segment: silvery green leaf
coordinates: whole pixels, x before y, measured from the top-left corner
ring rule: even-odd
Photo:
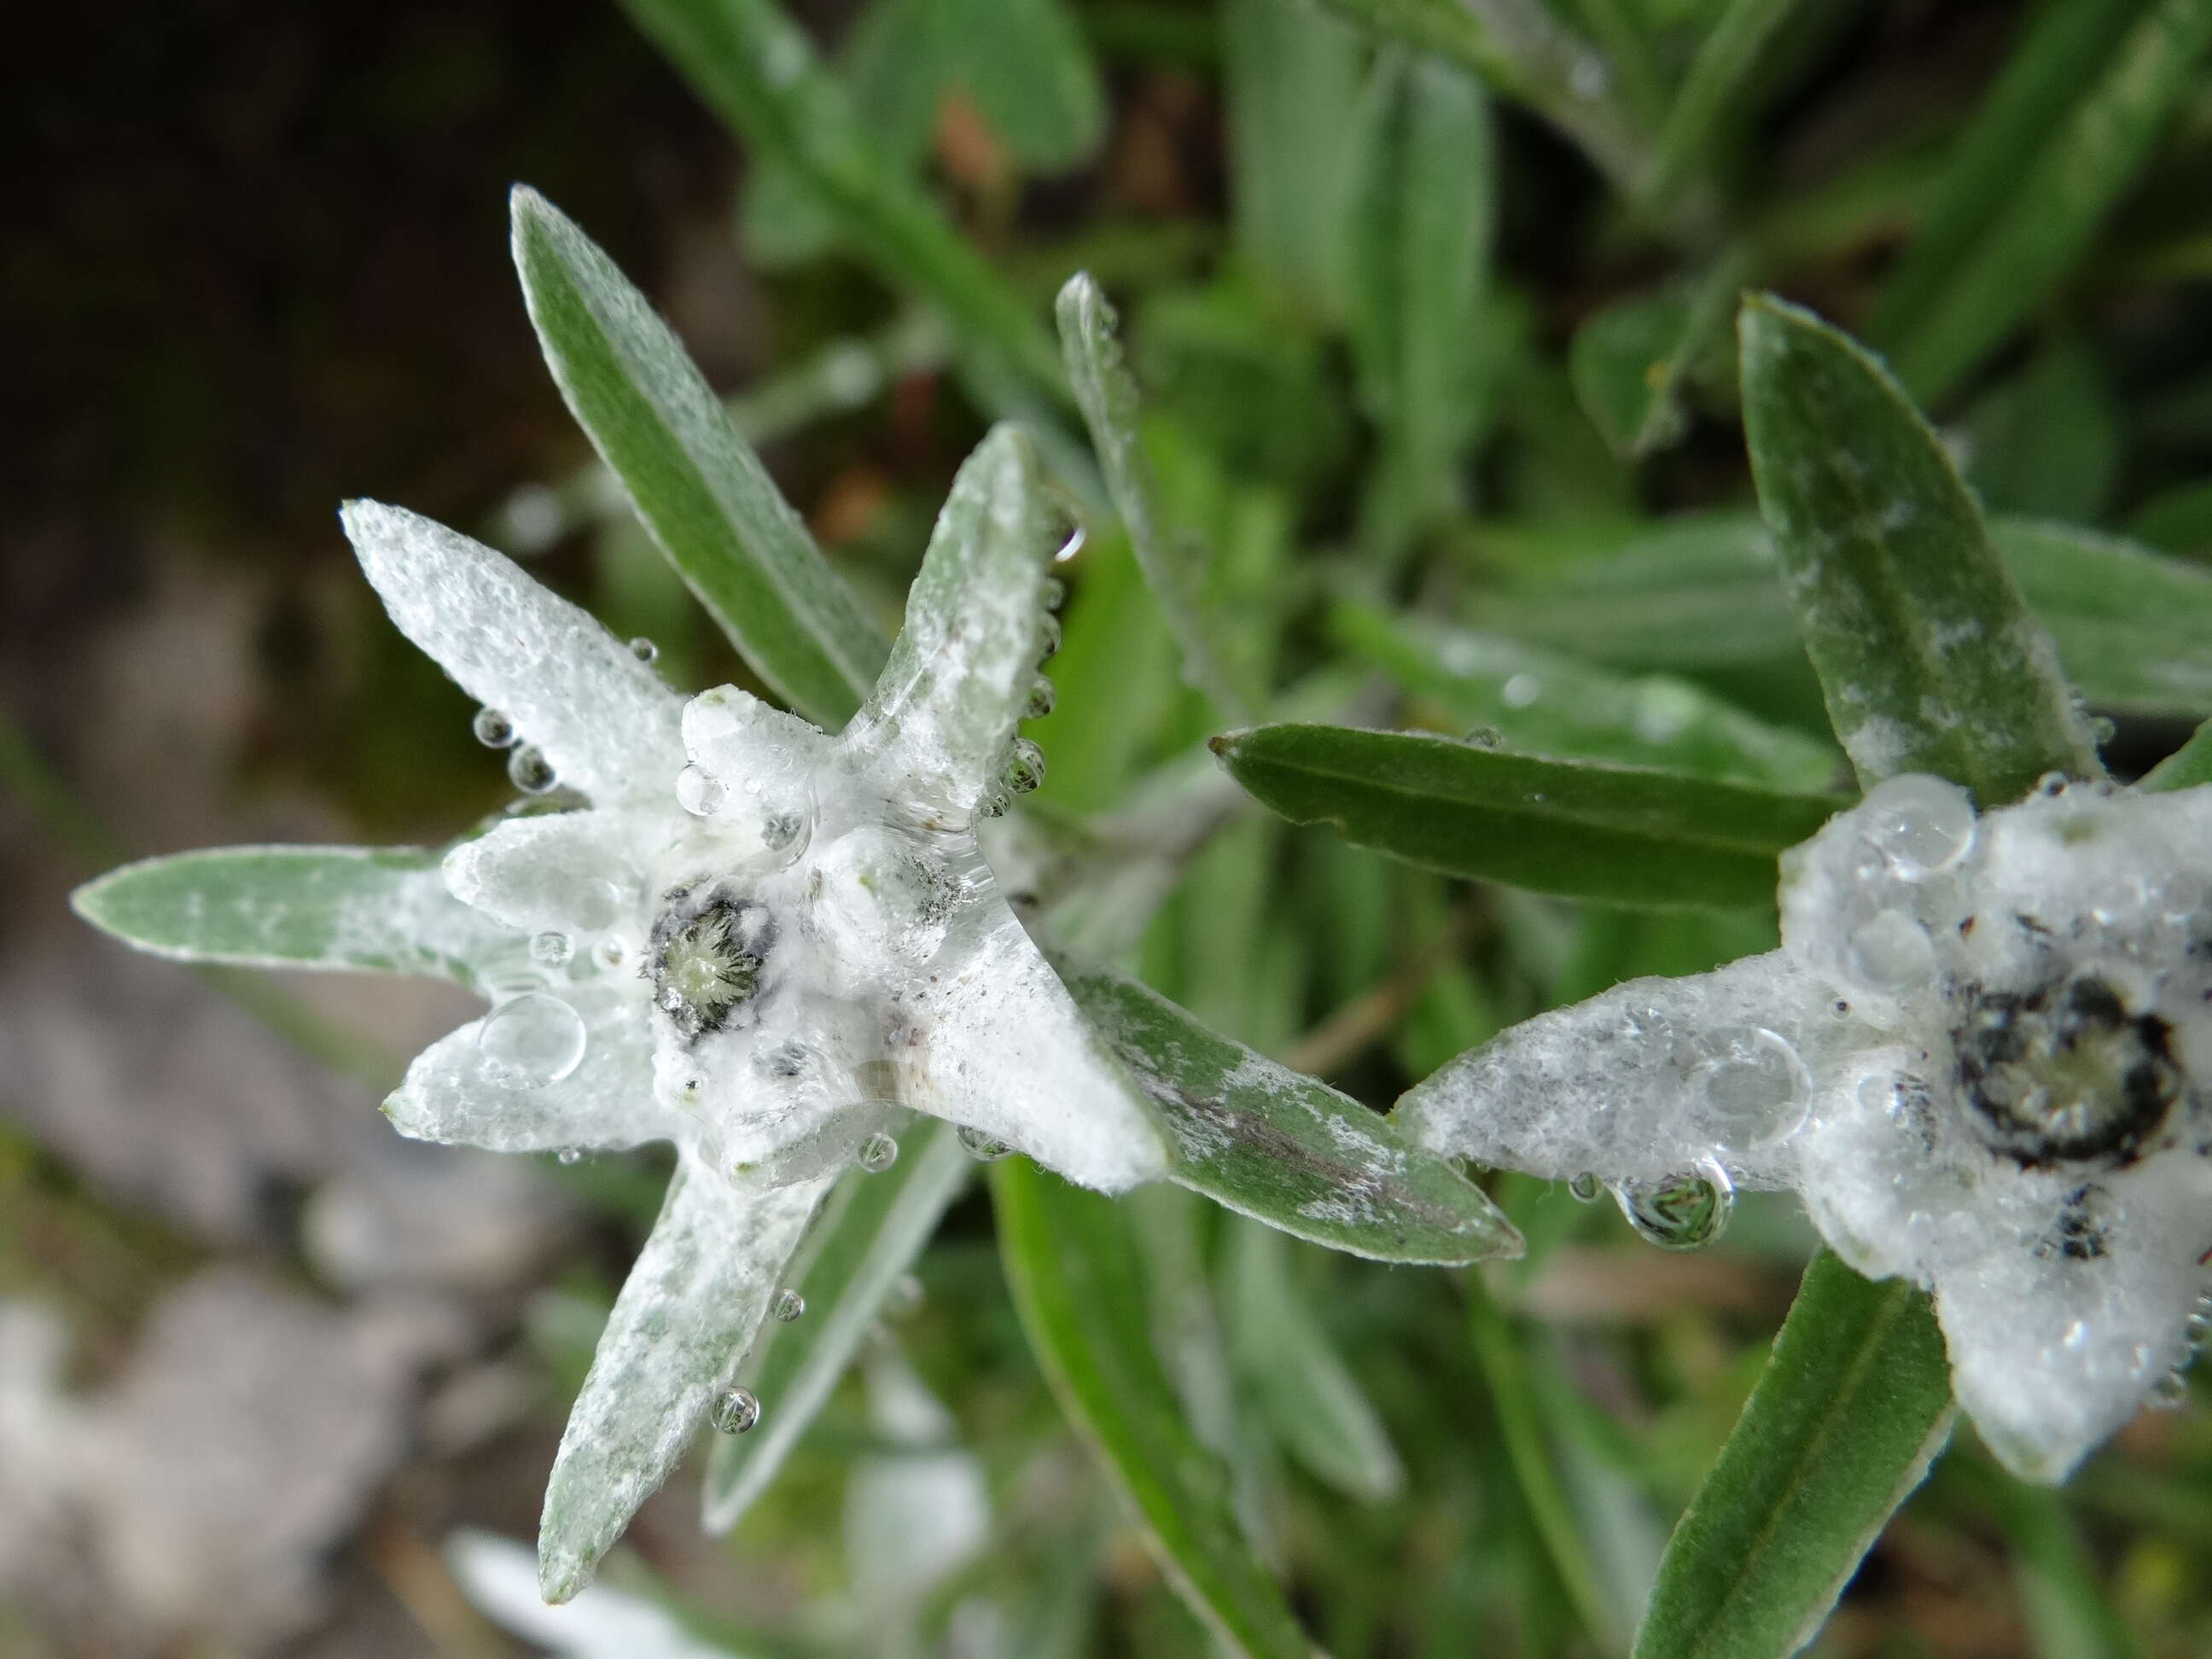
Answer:
[[[844,1376],[892,1290],[927,1243],[945,1209],[964,1188],[974,1162],[951,1124],[920,1121],[904,1139],[898,1160],[886,1171],[855,1170],[843,1176],[781,1281],[801,1296],[805,1310],[794,1322],[768,1324],[738,1372],[737,1382],[774,1407],[752,1431],[719,1438],[703,1488],[703,1525],[717,1534],[734,1525],[767,1488]]]
[[[682,701],[651,668],[587,613],[550,592],[505,556],[427,518],[378,502],[348,502],[340,515],[366,574],[399,629],[472,696],[507,715],[522,741],[536,747],[551,765],[557,781],[581,791],[602,806],[631,797],[663,794],[684,760],[678,732]]]
[[[515,941],[511,933],[451,896],[440,873],[440,854],[429,849],[299,846],[259,846],[209,849],[149,859],[119,867],[78,888],[70,901],[80,917],[138,948],[169,958],[236,965],[422,974],[473,982],[477,965]]]
[[[1107,1038],[1149,1094],[1173,1141],[1172,1178],[1234,1211],[1329,1248],[1384,1261],[1457,1264],[1518,1250],[1519,1237],[1484,1194],[1443,1160],[1423,1155],[1389,1122],[1357,1102],[1206,1028],[1185,1012],[1135,981],[1104,972],[1070,969],[1065,980],[1089,1021]]]
[[[655,540],[748,661],[798,711],[831,726],[850,715],[882,661],[884,647],[668,326],[596,244],[536,192],[518,185],[512,196],[514,256],[545,358],[571,411],[623,485]]]
[[[1864,349],[1809,313],[1767,296],[1746,301],[1741,325],[1746,430],[1761,504],[1835,731],[1865,785],[1909,772],[1929,772],[1971,787],[1990,807],[2019,799],[2045,773],[2101,775],[2093,742],[2074,707],[2049,635],[2030,613],[1992,544],[1977,505],[1941,442],[1894,379]]]
[[[841,740],[848,757],[878,775],[888,794],[917,799],[947,817],[962,819],[997,786],[1043,655],[1050,623],[1043,590],[1054,555],[1064,538],[1033,447],[1020,428],[1000,425],[972,453],[954,482],[908,596],[905,622],[873,690]]]
[[[547,1491],[539,1537],[539,1583],[547,1601],[563,1603],[582,1589],[640,1504],[657,1488],[692,1441],[750,1346],[829,1182],[817,1181],[740,1195],[712,1170],[688,1158],[680,1164],[659,1218],[618,1297],[562,1437]]]

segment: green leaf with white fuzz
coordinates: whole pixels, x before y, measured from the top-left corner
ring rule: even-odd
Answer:
[[[852,714],[882,662],[885,647],[668,327],[606,256],[577,227],[534,192],[518,186],[512,200],[514,256],[544,354],[570,410],[625,488],[653,538],[747,660],[796,711],[833,727]]]
[[[2085,726],[2075,710],[2050,637],[2031,615],[1990,541],[1978,507],[1939,439],[1887,370],[1863,349],[1811,313],[1768,296],[1747,301],[1741,319],[1744,412],[1753,476],[1808,653],[1820,678],[1832,726],[1865,786],[1906,772],[1933,773],[1972,789],[1986,807],[2017,800],[2046,772],[2094,776],[2102,771]]]

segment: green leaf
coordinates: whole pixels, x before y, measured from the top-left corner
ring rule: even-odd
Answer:
[[[702,1489],[703,1526],[712,1534],[731,1528],[766,1490],[822,1409],[872,1328],[887,1297],[931,1238],[945,1211],[963,1189],[975,1164],[948,1122],[917,1120],[892,1168],[876,1174],[854,1168],[840,1179],[783,1277],[784,1286],[800,1292],[805,1310],[795,1322],[768,1323],[738,1370],[736,1380],[769,1405],[757,1427],[743,1436],[719,1437]]]
[[[1005,1271],[1030,1345],[1062,1409],[1145,1525],[1146,1540],[1178,1594],[1231,1654],[1248,1659],[1313,1659],[1314,1650],[1284,1598],[1241,1533],[1229,1502],[1227,1469],[1192,1434],[1151,1342],[1144,1287],[1137,1267],[1143,1256],[1125,1206],[1071,1187],[1021,1159],[994,1165],[991,1174]]]
[[[1367,1503],[1386,1502],[1400,1494],[1405,1485],[1405,1469],[1375,1409],[1346,1366],[1291,1273],[1291,1248],[1282,1232],[1248,1223],[1231,1229],[1224,1303],[1232,1357],[1277,1438],[1315,1476],[1346,1496]]]
[[[1705,35],[1667,112],[1659,135],[1647,189],[1653,204],[1662,204],[1670,200],[1707,160],[1725,123],[1743,117],[1747,93],[1764,49],[1796,5],[1796,0],[1730,0]]]
[[[1680,397],[1681,385],[1693,362],[1711,347],[1724,326],[1741,275],[1741,261],[1729,257],[1702,275],[1680,279],[1656,293],[1619,301],[1594,314],[1578,329],[1570,347],[1569,372],[1581,404],[1615,454],[1637,459],[1673,445],[1687,431],[1688,417]]]
[[[544,355],[570,410],[624,486],[657,542],[750,665],[797,712],[833,728],[853,713],[882,661],[885,648],[671,331],[598,246],[534,191],[518,186],[512,197],[514,254]]]
[[[1057,355],[1029,306],[950,222],[937,204],[881,150],[862,122],[845,87],[822,66],[808,37],[773,0],[623,0],[626,10],[727,125],[803,179],[842,236],[896,288],[922,292],[951,318],[968,345],[1052,397],[1061,385]]]
[[[1087,45],[1061,0],[938,0],[939,22],[953,50],[948,66],[957,89],[969,94],[1018,162],[1044,173],[1065,172],[1094,154],[1106,134],[1105,94]]]
[[[1978,507],[1939,440],[1882,365],[1844,336],[1802,309],[1765,296],[1747,301],[1741,320],[1745,418],[1754,482],[1834,729],[1865,785],[1905,772],[1932,772],[1974,790],[1985,807],[2016,800],[2050,770],[2095,777],[2101,770],[2086,730],[2075,714],[2050,638],[2030,615],[1991,544]]]
[[[2124,538],[2058,523],[1999,520],[1993,527],[1996,542],[2031,609],[2047,621],[2068,677],[2100,708],[2148,713],[2212,714],[2212,568],[2153,552]]]
[[[1490,265],[1496,186],[1492,122],[1480,86],[1455,66],[1398,47],[1378,52],[1349,157],[1341,284],[1363,402],[1383,438],[1368,507],[1371,537],[1391,556],[1409,538],[1462,508],[1461,465],[1484,416],[1482,307]]]
[[[1418,616],[1395,616],[1370,607],[1344,606],[1332,618],[1338,638],[1413,693],[1440,706],[1457,729],[1488,728],[1513,748],[1562,757],[1607,760],[1790,790],[1820,791],[1833,779],[1841,758],[1833,748],[1790,729],[1769,725],[1686,681],[1657,675],[1630,679],[1584,662],[1498,635],[1455,629]]]
[[[1334,823],[1349,841],[1421,866],[1552,893],[1643,906],[1768,904],[1778,881],[1775,855],[1809,837],[1842,803],[1833,796],[1788,793],[1655,769],[1509,754],[1424,734],[1367,732],[1327,726],[1273,725],[1216,738],[1212,746],[1240,784],[1270,808],[1297,823]]]
[[[2161,792],[2186,788],[2212,782],[2212,720],[2199,726],[2180,749],[2163,760],[2140,781],[2138,787],[2147,791]]]
[[[248,846],[182,853],[127,864],[76,889],[70,903],[82,919],[139,949],[173,959],[241,966],[404,973],[448,977],[471,985],[489,956],[517,944],[517,936],[450,895],[440,872],[441,853],[432,849],[306,846]]]
[[[2078,342],[2064,340],[2040,351],[2025,369],[1976,399],[1961,423],[1966,473],[1987,512],[2090,522],[2102,516],[2118,469],[2122,442],[2117,411],[2091,354]]]
[[[2142,503],[2127,520],[2127,533],[2158,550],[2201,561],[2212,552],[2212,480],[2198,479],[2160,492]]]
[[[1067,369],[1115,507],[1128,532],[1131,546],[1181,653],[1183,677],[1231,721],[1247,717],[1248,700],[1228,672],[1211,635],[1199,572],[1193,569],[1187,547],[1170,549],[1161,519],[1156,486],[1139,431],[1138,388],[1127,367],[1116,333],[1116,314],[1089,274],[1078,272],[1060,291],[1055,310]]]
[[[1868,1282],[1825,1249],[1814,1258],[1768,1363],[1719,1459],[1674,1532],[1634,1651],[1636,1659],[1776,1659],[1808,1642],[1890,1515],[1922,1480],[1950,1432],[1953,1413],[1945,1347],[1926,1295],[1903,1281]]]
[[[1983,104],[1968,117],[1930,219],[1885,288],[1869,332],[1888,351],[1900,380],[1919,397],[1933,401],[1952,387],[2073,269],[2109,210],[2124,192],[2172,112],[2197,83],[2198,61],[2212,33],[2212,0],[2070,0],[2035,9],[2027,34]]]
[[[1456,1264],[1518,1250],[1518,1237],[1486,1197],[1445,1160],[1423,1152],[1366,1106],[1210,1030],[1150,988],[1118,975],[1063,966],[1060,975],[1084,1014],[1131,1071],[1157,1108],[1170,1133],[1175,1181],[1240,1213],[1318,1244],[1386,1261]]]

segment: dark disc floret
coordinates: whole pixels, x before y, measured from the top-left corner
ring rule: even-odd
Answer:
[[[764,905],[710,884],[671,891],[651,932],[646,974],[653,986],[653,1002],[688,1042],[725,1030],[738,1023],[760,994],[778,929]]]

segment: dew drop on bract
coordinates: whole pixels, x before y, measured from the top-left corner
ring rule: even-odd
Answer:
[[[687,812],[697,817],[708,817],[719,811],[727,799],[728,791],[724,784],[695,763],[688,763],[676,775],[675,791],[679,805]]]
[[[477,710],[471,721],[471,730],[477,741],[486,746],[496,749],[507,748],[515,742],[517,734],[512,721],[501,710],[487,707]]]
[[[563,1165],[572,1165],[579,1162],[582,1155],[580,1148],[574,1146],[567,1146],[560,1149],[556,1154],[557,1161]]]
[[[2178,1410],[2188,1402],[2191,1392],[2186,1376],[2181,1370],[2176,1370],[2162,1375],[2150,1388],[2147,1402],[2154,1410]]]
[[[1067,592],[1066,583],[1057,577],[1048,575],[1041,585],[1039,593],[1041,603],[1048,610],[1058,610],[1064,605]]]
[[[716,1398],[710,1409],[710,1420],[715,1431],[726,1435],[741,1435],[755,1426],[760,1419],[761,1407],[758,1398],[744,1388],[736,1387],[726,1390]]]
[[[1006,790],[1001,788],[992,791],[980,800],[975,810],[978,817],[994,818],[1004,816],[1011,807],[1012,799]]]
[[[805,1302],[802,1294],[795,1289],[783,1288],[777,1291],[771,1303],[771,1315],[779,1322],[789,1323],[799,1319],[805,1311]]]
[[[1504,734],[1497,726],[1484,725],[1470,728],[1463,735],[1462,740],[1466,745],[1487,750],[1496,750],[1504,744]]]
[[[1933,943],[1924,926],[1902,909],[1884,910],[1855,929],[1849,940],[1849,964],[1853,974],[1864,985],[1882,992],[1902,993],[1932,980],[1936,966]]]
[[[1038,657],[1040,661],[1048,659],[1057,653],[1062,642],[1062,628],[1057,617],[1048,612],[1042,619],[1040,628]]]
[[[871,1173],[879,1173],[890,1168],[897,1158],[899,1149],[897,1141],[887,1133],[878,1133],[870,1136],[859,1151],[858,1162],[863,1170]]]
[[[534,961],[545,967],[556,968],[567,963],[574,954],[574,941],[568,934],[558,930],[545,930],[534,934],[530,940],[529,952]]]
[[[1595,1174],[1585,1171],[1573,1176],[1567,1183],[1569,1194],[1578,1202],[1586,1203],[1594,1202],[1600,1194],[1602,1186]]]
[[[1056,702],[1055,688],[1048,678],[1040,675],[1032,683],[1024,709],[1024,717],[1030,719],[1042,719],[1053,713]]]
[[[658,655],[658,647],[651,639],[644,636],[633,637],[628,643],[630,652],[640,661],[648,663],[654,661]]]
[[[1072,561],[1081,552],[1087,541],[1087,526],[1080,514],[1070,509],[1068,532],[1054,555],[1054,563],[1063,564]]]
[[[484,1018],[478,1030],[477,1044],[489,1068],[501,1081],[526,1087],[541,1086],[562,1079],[573,1073],[584,1057],[588,1040],[583,1020],[568,1003],[542,992],[530,992],[505,1001]]]
[[[1908,881],[1927,880],[1954,867],[1967,854],[1975,836],[1975,817],[1971,800],[1964,790],[1941,779],[1923,775],[1909,775],[1885,781],[1869,793],[1864,804],[1869,842],[1885,857],[1899,877]]]
[[[1615,1184],[1613,1190],[1622,1214],[1642,1237],[1662,1249],[1686,1251],[1711,1243],[1725,1229],[1734,1207],[1735,1190],[1730,1178],[1716,1161],[1702,1159],[1694,1170],[1652,1181],[1626,1180]]]
[[[1702,1039],[1711,1056],[1699,1069],[1693,1081],[1699,1105],[1699,1127],[1723,1146],[1743,1150],[1775,1144],[1801,1127],[1811,1104],[1812,1080],[1808,1067],[1794,1046],[1777,1033],[1760,1026],[1719,1026]]]
[[[1009,1144],[975,1127],[963,1125],[957,1132],[961,1146],[974,1158],[981,1162],[997,1162],[1011,1155],[1015,1149]]]
[[[535,745],[524,744],[511,750],[507,764],[507,775],[514,787],[526,793],[542,794],[553,788],[557,780],[552,765]]]
[[[1007,791],[1018,794],[1030,793],[1039,787],[1046,775],[1046,760],[1041,747],[1031,739],[1023,737],[1015,738],[1002,778]]]

